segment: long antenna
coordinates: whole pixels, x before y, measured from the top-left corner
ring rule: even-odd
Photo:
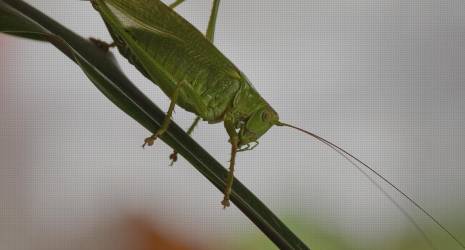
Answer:
[[[375,183],[373,179],[366,174],[359,166],[349,159],[354,160],[365,167],[398,192],[407,199],[416,207],[422,212],[426,215],[438,226],[443,230],[459,245],[465,250],[465,245],[453,234],[444,226],[428,212],[423,208],[414,200],[404,192],[391,182],[371,167],[356,157],[340,147],[321,137],[313,133],[287,123],[277,122],[276,125],[279,126],[284,126],[292,128],[309,135],[328,146],[337,152],[345,158],[356,167],[366,176],[370,179],[372,183]],[[419,229],[419,226],[415,223],[413,219],[400,205],[395,202],[391,196],[387,195],[385,191],[378,185],[374,184],[402,211],[402,212],[417,228],[426,237],[432,246],[431,242],[424,232],[423,230]]]

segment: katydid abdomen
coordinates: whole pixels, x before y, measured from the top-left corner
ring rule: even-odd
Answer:
[[[184,82],[186,86],[180,90],[176,101],[177,105],[199,116],[210,123],[222,121],[227,111],[234,109],[234,99],[240,96],[239,91],[255,92],[254,93],[246,93],[255,97],[256,107],[264,106],[259,103],[264,101],[254,88],[246,88],[250,83],[238,69],[212,44],[204,38],[203,34],[182,18],[162,3],[157,1],[151,1],[150,7],[159,12],[147,20],[142,16],[136,19],[128,17],[125,12],[132,10],[137,11],[137,5],[131,5],[123,1],[112,1],[110,5],[107,1],[95,1],[94,5],[98,10],[107,9],[101,12],[107,26],[121,53],[147,77],[160,87],[167,96],[172,97],[179,83]],[[255,110],[252,106],[247,110],[241,109],[242,116],[247,116]],[[162,22],[176,24],[178,26],[160,25]],[[148,58],[141,63],[142,57]],[[161,16],[158,13],[166,13]],[[154,26],[154,23],[161,26]]]

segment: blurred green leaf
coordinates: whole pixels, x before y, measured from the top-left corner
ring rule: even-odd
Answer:
[[[116,64],[112,54],[104,52],[86,39],[82,38],[29,5],[19,0],[0,0],[0,31],[8,34],[50,42],[79,65],[96,87],[109,99],[122,110],[151,132],[155,132],[162,124],[165,114],[139,90],[135,86],[121,71]],[[306,245],[298,238],[259,200],[244,186],[236,179],[234,183],[231,195],[232,202],[252,221],[278,246],[285,249],[309,249]],[[187,159],[195,168],[220,190],[224,189],[227,170],[193,140],[178,126],[173,121],[168,130],[161,138],[165,142]]]
[[[342,236],[343,234],[337,231],[331,231],[327,229],[324,229],[320,226],[323,224],[314,223],[319,220],[315,220],[309,221],[308,218],[291,216],[284,218],[287,226],[293,229],[293,231],[299,235],[301,239],[307,242],[312,242],[312,247],[316,249],[333,250],[362,250],[359,245],[354,246],[354,241],[350,241]],[[243,234],[239,241],[231,242],[232,248],[230,249],[274,249],[273,245],[263,237],[255,233],[253,234]]]
[[[312,242],[312,247],[316,249],[333,250],[369,250],[373,249],[382,250],[427,250],[432,249],[425,240],[412,225],[406,222],[404,226],[395,229],[395,231],[377,239],[378,240],[370,239],[368,235],[363,239],[357,238],[353,238],[345,232],[332,229],[328,229],[326,225],[321,222],[316,218],[285,216],[283,219],[287,226],[300,236],[303,241],[308,242]],[[257,233],[245,233],[238,236],[238,240],[230,243],[231,250],[240,249],[274,249],[274,246],[264,237]],[[456,250],[463,249],[443,231],[433,225],[425,226],[425,230],[427,234],[434,243],[435,249]],[[457,235],[462,239],[465,234],[465,217],[463,217],[463,211],[451,211],[448,225],[457,232],[461,232]]]

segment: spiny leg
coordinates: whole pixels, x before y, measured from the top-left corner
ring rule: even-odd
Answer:
[[[231,205],[229,201],[232,187],[234,178],[234,169],[236,156],[238,149],[239,139],[239,135],[236,130],[236,126],[237,122],[235,114],[227,112],[224,118],[224,125],[227,132],[230,138],[229,142],[231,143],[231,158],[229,162],[229,171],[226,180],[223,200],[221,203],[225,208]]]
[[[189,128],[187,132],[188,135],[191,135],[193,131],[198,124],[201,118],[199,117],[201,116],[197,116]],[[173,166],[174,162],[176,162],[178,157],[178,152],[175,150],[173,150],[173,152],[169,157],[172,161],[171,160],[170,166]]]
[[[151,146],[154,144],[155,140],[165,132],[168,128],[171,121],[171,117],[174,110],[179,93],[182,87],[185,82],[184,81],[178,84],[177,84],[172,96],[168,111],[164,119],[161,127],[151,136],[145,139],[143,144],[142,147],[145,147],[146,145]]]
[[[234,171],[236,155],[238,148],[238,144],[239,138],[236,136],[230,138],[231,144],[231,157],[229,166],[229,170],[226,182],[226,186],[224,192],[224,198],[222,202],[221,203],[223,206],[225,208],[230,206],[230,201],[229,203],[230,195],[234,178]]]
[[[93,43],[99,48],[106,52],[108,52],[110,48],[116,47],[116,43],[115,42],[109,43],[106,42],[92,37],[90,37],[89,40]]]

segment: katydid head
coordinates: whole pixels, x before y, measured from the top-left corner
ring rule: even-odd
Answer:
[[[245,145],[250,143],[255,142],[264,134],[274,125],[279,121],[279,117],[276,111],[275,111],[268,105],[267,105],[251,114],[249,118],[246,122],[244,126],[241,130],[239,134],[239,145]]]

